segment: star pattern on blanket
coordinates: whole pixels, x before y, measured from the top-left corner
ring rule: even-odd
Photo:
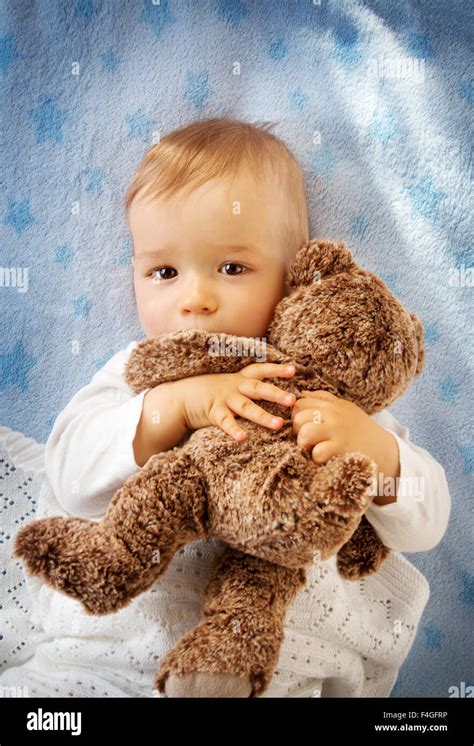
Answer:
[[[76,0],[74,4],[75,6],[75,15],[82,18],[85,22],[85,25],[88,25],[99,11],[99,7],[95,1],[96,0]]]
[[[122,243],[122,249],[121,253],[117,258],[117,266],[124,267],[130,267],[133,254],[133,248],[131,239],[129,234],[124,236]]]
[[[454,380],[451,376],[442,379],[439,383],[439,387],[440,399],[445,402],[449,404],[454,404],[456,401],[456,399],[460,392],[460,386]]]
[[[107,72],[114,74],[119,64],[123,61],[114,53],[113,49],[109,49],[106,53],[102,54],[100,57],[102,64],[102,69]]]
[[[455,265],[456,268],[467,267],[471,267],[474,263],[474,249],[470,247],[466,248],[460,248],[454,251]]]
[[[84,172],[86,179],[86,183],[85,188],[87,192],[92,192],[98,196],[102,193],[104,186],[105,174],[104,169],[96,166],[92,166],[84,170]]]
[[[128,138],[129,140],[138,139],[148,142],[152,128],[154,127],[154,123],[146,114],[142,106],[133,113],[126,116],[125,121],[129,127]]]
[[[434,56],[434,52],[430,42],[429,34],[410,31],[406,36],[407,51],[410,56],[418,58],[428,59]]]
[[[66,122],[70,115],[67,111],[63,111],[56,105],[51,97],[47,97],[45,101],[39,106],[29,110],[29,114],[35,123],[36,127],[36,139],[37,143],[42,143],[49,140],[59,143],[63,143],[62,130],[62,125]]]
[[[469,474],[473,473],[474,469],[474,445],[472,444],[460,447],[460,451],[464,462],[464,469],[463,467],[464,474]]]
[[[302,92],[300,88],[298,88],[292,91],[291,91],[288,97],[289,105],[292,110],[300,112],[307,108],[309,101],[309,97]]]
[[[425,325],[424,332],[424,337],[425,343],[429,345],[437,341],[441,338],[441,334],[437,322],[432,322],[434,323],[429,323]]]
[[[67,244],[63,244],[55,248],[54,261],[59,264],[63,265],[63,268],[67,268],[71,262],[74,255],[74,250],[71,245]]]
[[[157,41],[161,37],[165,29],[178,21],[171,13],[168,0],[160,0],[160,3],[147,2],[143,4],[143,9],[139,19],[140,22],[149,27],[154,34]]]
[[[23,393],[28,391],[29,387],[29,376],[30,372],[38,362],[37,358],[27,353],[22,341],[17,341],[10,350],[4,353],[0,354],[0,391],[4,391],[7,387],[14,386],[18,388]]]
[[[382,112],[380,111],[375,112],[372,121],[369,131],[371,136],[381,142],[384,147],[395,137],[400,133],[400,128],[397,117],[394,110]]]
[[[351,232],[352,237],[359,239],[363,239],[366,234],[370,224],[366,216],[362,213],[358,213],[358,214],[351,216],[349,220],[349,224]]]
[[[242,0],[219,0],[217,8],[217,16],[220,20],[224,21],[233,29],[238,28],[241,24],[242,20],[248,16],[249,12]]]
[[[441,649],[443,641],[445,636],[439,627],[434,624],[429,624],[422,627],[425,637],[426,647],[430,650],[437,650]]]
[[[74,315],[78,317],[88,317],[93,304],[86,294],[82,294],[81,296],[73,300],[72,303],[73,303]]]
[[[5,225],[10,225],[14,230],[18,236],[22,235],[28,228],[37,222],[36,218],[32,215],[30,207],[30,198],[26,198],[18,202],[12,197],[8,197],[8,210],[2,222]]]
[[[412,217],[422,216],[434,224],[437,220],[439,203],[447,196],[445,192],[439,191],[434,188],[432,176],[426,175],[413,185],[407,184],[404,188],[410,200],[412,207]]]
[[[386,284],[394,294],[400,297],[400,290],[398,286],[398,272],[393,272],[388,274],[378,273],[381,278]]]
[[[285,44],[284,39],[280,38],[274,40],[270,42],[268,49],[268,57],[274,61],[279,62],[287,56],[288,52],[287,46]]]
[[[469,605],[474,606],[474,575],[469,572],[463,572],[463,582],[464,588],[460,595],[461,600]]]
[[[195,73],[191,72],[187,73],[187,85],[184,93],[183,98],[193,103],[198,111],[202,111],[204,109],[204,105],[209,97],[215,94],[215,91],[209,86],[208,81],[209,74],[208,71],[203,71],[199,73]]]
[[[334,48],[330,55],[332,59],[336,60],[349,70],[355,67],[362,59],[362,54],[358,47],[359,34],[355,26],[346,18],[342,16],[336,20],[336,26],[332,32],[334,41]]]
[[[459,85],[458,91],[460,99],[472,106],[474,105],[474,80],[462,80]]]
[[[13,33],[8,33],[8,34],[0,38],[0,72],[6,73],[14,61],[24,58],[23,55],[19,53],[15,45],[14,37]]]

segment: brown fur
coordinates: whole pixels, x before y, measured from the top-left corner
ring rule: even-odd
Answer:
[[[51,586],[81,601],[89,614],[110,614],[127,605],[131,599],[151,586],[166,569],[177,550],[188,542],[214,535],[230,547],[216,562],[205,596],[203,621],[179,640],[163,660],[155,682],[159,690],[170,696],[259,696],[267,688],[278,660],[287,608],[305,583],[307,564],[338,554],[338,570],[346,579],[356,579],[376,571],[389,552],[364,515],[371,501],[371,481],[377,474],[377,465],[362,453],[345,453],[317,466],[306,449],[297,446],[289,419],[277,433],[245,420],[249,438],[239,444],[215,426],[198,430],[170,451],[155,455],[116,492],[103,519],[98,524],[81,518],[50,518],[31,522],[16,535],[15,552],[30,573],[42,576]],[[379,277],[357,266],[346,246],[316,238],[299,249],[288,275],[290,294],[278,303],[267,336],[266,362],[293,362],[297,371],[291,379],[279,379],[278,386],[299,395],[303,389],[323,389],[354,402],[370,415],[385,408],[404,392],[424,365],[423,329],[417,317],[407,312]],[[259,358],[210,354],[211,334],[192,329],[141,341],[129,359],[124,378],[135,392],[186,376],[237,371]],[[265,402],[266,410],[286,418],[289,411],[277,404]],[[242,340],[225,334],[226,343]]]

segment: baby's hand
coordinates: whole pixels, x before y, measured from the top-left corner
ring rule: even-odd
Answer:
[[[276,402],[282,405],[292,407],[296,399],[295,395],[284,391],[272,384],[263,382],[263,378],[290,377],[295,373],[295,367],[269,363],[253,363],[234,373],[208,374],[185,378],[173,382],[173,395],[180,402],[185,423],[188,429],[192,430],[213,425],[217,426],[238,441],[246,439],[247,433],[235,422],[234,414],[254,422],[276,430],[282,426],[284,421],[280,416],[276,418],[254,403],[252,399]]]
[[[297,444],[311,452],[312,460],[317,463],[326,463],[331,457],[348,452],[361,452],[373,459],[384,476],[397,477],[400,469],[398,447],[394,437],[389,431],[381,427],[366,413],[354,403],[340,398],[325,390],[302,391],[303,398],[299,398],[292,410],[293,431],[297,438]]]

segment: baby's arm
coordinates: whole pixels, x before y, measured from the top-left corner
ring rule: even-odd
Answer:
[[[141,415],[144,396],[148,389],[135,396],[122,377],[124,366],[135,343],[131,343],[127,348],[114,355],[103,368],[96,373],[89,384],[80,389],[56,419],[45,447],[45,468],[54,493],[61,506],[69,513],[78,517],[98,518],[103,515],[112,496],[128,477],[140,468],[135,459],[132,445],[137,425]]]
[[[384,410],[372,417],[380,426],[392,433],[398,443],[400,462],[400,475],[397,481],[398,488],[395,502],[379,505],[372,502],[367,511],[366,516],[385,545],[396,551],[405,552],[427,551],[435,547],[441,540],[445,533],[450,515],[451,499],[444,469],[426,450],[413,444],[409,439],[409,430],[401,425],[391,412]]]
[[[378,466],[378,478],[382,477],[395,487],[396,496],[385,496],[379,488],[365,515],[388,548],[406,552],[426,551],[437,545],[446,531],[451,503],[446,477],[442,466],[425,450],[411,443],[408,437],[409,433],[388,410],[369,416],[355,404],[323,390],[312,391],[304,391],[293,407],[292,413],[293,427],[299,445],[310,450],[312,458],[317,463],[325,463],[334,455],[347,452],[361,452],[373,459]]]
[[[273,429],[279,429],[283,424],[283,418],[274,417],[263,408],[254,403],[252,399],[273,401],[291,407],[296,397],[261,379],[280,377],[290,378],[294,373],[294,368],[277,363],[252,363],[235,372],[197,375],[163,383],[148,391],[144,399],[142,416],[138,425],[134,443],[134,450],[137,463],[144,465],[151,454],[171,448],[188,431],[216,425],[239,442],[248,436],[243,427],[236,422],[235,414]]]
[[[152,455],[169,450],[179,443],[188,431],[184,418],[181,403],[175,395],[176,389],[176,382],[161,384],[147,391],[143,399],[143,406],[141,416],[137,426],[133,444],[134,457],[137,464],[142,467]]]
[[[68,512],[79,517],[98,519],[104,515],[114,492],[154,454],[169,450],[179,443],[188,431],[216,424],[239,441],[247,436],[235,421],[234,413],[274,429],[282,426],[284,420],[272,416],[254,403],[251,399],[265,399],[292,406],[295,396],[290,394],[291,404],[285,401],[288,393],[260,379],[276,377],[291,377],[294,373],[281,364],[269,363],[256,363],[245,366],[238,373],[205,375],[182,379],[146,389],[136,396],[123,378],[125,366],[136,341],[117,354],[93,377],[92,381],[78,392],[56,419],[45,449],[46,471],[59,504]]]

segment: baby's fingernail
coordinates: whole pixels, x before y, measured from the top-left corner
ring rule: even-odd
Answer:
[[[275,417],[271,419],[272,424],[277,425],[281,423],[282,422],[282,418],[278,417]]]

